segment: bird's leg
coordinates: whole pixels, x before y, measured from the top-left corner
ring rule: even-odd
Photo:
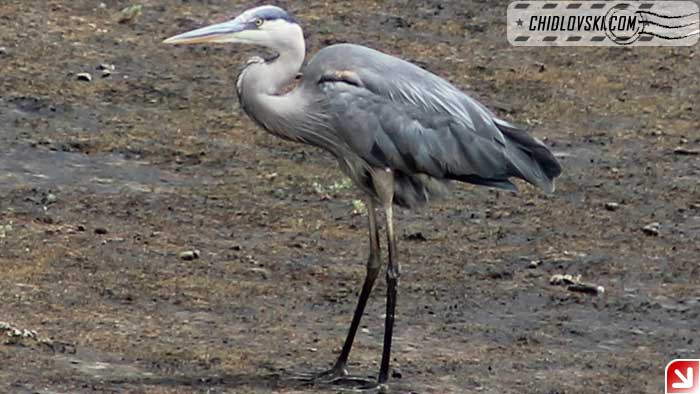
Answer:
[[[382,356],[378,381],[380,388],[388,382],[393,329],[394,323],[398,281],[400,274],[400,264],[397,259],[396,242],[393,226],[393,212],[392,205],[390,204],[385,206],[389,256],[386,274],[387,290],[387,297],[384,340]]]
[[[366,306],[368,299],[378,275],[381,264],[380,255],[380,248],[377,225],[375,208],[372,199],[368,199],[367,208],[368,212],[369,234],[370,252],[366,267],[366,275],[349,330],[340,355],[332,369],[339,371],[344,371],[353,343],[358,328]]]
[[[381,262],[380,247],[376,215],[376,210],[372,199],[368,199],[367,203],[370,252],[366,266],[366,274],[362,288],[349,330],[340,354],[333,367],[329,370],[309,376],[304,376],[305,380],[323,380],[329,382],[334,382],[347,379],[353,381],[363,381],[366,379],[349,377],[346,368],[349,355],[362,317],[368,300],[381,267]]]
[[[382,355],[379,374],[375,388],[382,392],[388,390],[387,382],[389,377],[390,357],[397,296],[397,288],[400,271],[399,261],[397,261],[396,242],[393,225],[394,174],[392,170],[387,168],[382,171],[375,171],[372,178],[375,189],[385,211],[388,249],[388,262],[386,274],[387,290],[387,297],[384,339]]]

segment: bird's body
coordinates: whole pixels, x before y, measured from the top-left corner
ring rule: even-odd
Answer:
[[[518,177],[551,192],[554,188],[553,180],[560,172],[559,165],[546,147],[527,133],[496,117],[485,107],[440,77],[403,60],[363,46],[348,44],[336,44],[320,50],[304,68],[298,86],[292,92],[280,95],[273,91],[274,101],[269,110],[264,105],[244,98],[248,67],[270,67],[270,61],[258,60],[250,63],[239,76],[237,90],[243,108],[249,116],[270,132],[284,138],[316,146],[329,152],[340,162],[340,167],[363,191],[376,198],[370,175],[377,169],[391,169],[395,175],[394,203],[411,208],[429,201],[432,196],[445,193],[445,181],[454,180],[512,190],[516,187],[507,178]],[[292,116],[281,111],[287,104],[297,109]],[[291,66],[285,84],[290,82],[298,70]]]
[[[333,45],[320,50],[302,70],[305,54],[305,45],[301,26],[281,8],[263,5],[249,10],[232,20],[184,33],[166,40],[171,43],[230,42],[266,46],[277,54],[271,59],[252,58],[244,67],[236,82],[236,90],[242,108],[254,121],[271,133],[282,138],[315,146],[327,151],[338,160],[340,167],[367,196],[370,252],[367,264],[367,273],[348,335],[340,355],[333,368],[320,376],[343,377],[354,338],[368,298],[381,267],[380,248],[375,207],[380,206],[385,211],[388,252],[387,278],[387,306],[383,352],[378,379],[379,388],[388,381],[391,342],[399,276],[400,272],[393,226],[393,205],[412,207],[426,203],[433,197],[444,193],[446,182],[457,181],[511,190],[516,190],[510,178],[520,178],[549,192],[554,191],[554,178],[560,174],[561,167],[547,147],[528,133],[497,117],[484,106],[443,79],[406,61],[363,46],[348,44]],[[302,69],[301,76],[292,90],[288,88],[296,79]]]

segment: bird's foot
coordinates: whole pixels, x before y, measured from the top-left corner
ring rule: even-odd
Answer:
[[[320,372],[302,373],[293,375],[292,378],[297,380],[314,384],[325,384],[343,386],[348,386],[347,390],[359,392],[365,392],[372,393],[371,389],[377,387],[376,378],[363,376],[351,375],[349,374],[344,366],[335,366],[328,370]]]
[[[339,389],[339,391],[344,392],[352,393],[371,394],[385,394],[390,393],[388,384],[384,383],[377,383],[376,381],[372,381],[372,383],[367,384],[357,387],[344,387]]]
[[[329,383],[336,379],[348,376],[347,370],[343,367],[338,367],[336,366],[328,370],[320,372],[305,372],[296,374],[292,376],[293,379],[306,382],[327,382]]]

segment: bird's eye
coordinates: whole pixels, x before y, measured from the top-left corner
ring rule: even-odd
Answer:
[[[262,26],[264,22],[263,19],[257,18],[255,21],[255,25],[258,27]]]

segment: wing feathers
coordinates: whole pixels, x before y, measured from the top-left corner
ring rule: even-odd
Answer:
[[[452,179],[476,184],[513,190],[515,186],[509,181],[508,177],[519,177],[547,191],[553,190],[553,178],[561,174],[561,168],[547,147],[538,140],[512,125],[495,117],[488,109],[444,80],[412,64],[368,48],[346,44],[325,48],[312,61],[304,72],[319,76],[315,79],[325,96],[327,112],[332,121],[332,131],[366,162],[375,167],[388,167],[406,174],[424,174],[441,179]]]

